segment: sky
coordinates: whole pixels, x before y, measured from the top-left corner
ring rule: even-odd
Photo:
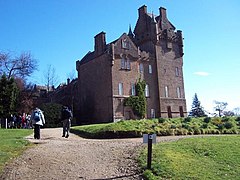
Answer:
[[[228,103],[227,109],[232,110],[233,108],[240,107],[240,85],[239,81],[240,73],[240,19],[240,0],[196,0],[192,1],[188,0],[153,0],[149,1],[145,0],[97,0],[93,1],[85,0],[0,0],[0,15],[1,19],[0,28],[0,51],[16,54],[23,52],[30,52],[39,63],[38,71],[33,74],[29,81],[38,84],[44,84],[44,73],[49,65],[55,68],[59,82],[65,82],[68,77],[74,73],[77,78],[76,65],[76,60],[80,59],[89,51],[93,51],[94,47],[94,36],[102,31],[106,32],[106,39],[107,43],[111,42],[120,37],[123,33],[127,33],[130,25],[134,30],[138,16],[138,8],[146,4],[149,13],[153,13],[159,16],[159,7],[166,7],[168,19],[178,30],[182,30],[184,38],[184,48],[183,65],[185,89],[185,94],[187,102],[187,108],[190,112],[193,97],[196,92],[203,108],[212,113],[215,100]]]

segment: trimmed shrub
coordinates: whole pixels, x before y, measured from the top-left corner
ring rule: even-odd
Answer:
[[[222,124],[218,124],[218,128],[219,130],[223,130],[224,129],[224,125]]]
[[[158,123],[163,123],[167,120],[163,118],[158,118]]]
[[[202,124],[201,128],[205,128],[204,129],[208,128],[208,124],[207,123],[203,123],[205,124]]]
[[[238,117],[236,117],[235,121],[240,122],[240,116]]]
[[[166,129],[159,129],[161,130],[157,131],[157,135],[160,136],[165,136],[169,135]]]
[[[172,124],[170,128],[172,129],[176,129],[176,125]]]
[[[234,125],[233,123],[228,121],[228,122],[225,123],[224,126],[226,129],[230,129],[235,126]]]
[[[205,134],[205,130],[204,129],[200,129],[201,133],[201,134]]]
[[[174,132],[176,131],[173,129],[167,129],[167,131],[166,129],[167,135],[171,136],[176,134]]]
[[[201,130],[199,129],[194,129],[194,134],[197,135],[201,134]]]
[[[222,124],[222,122],[220,118],[215,118],[212,120],[212,124],[217,126],[221,124]]]
[[[228,117],[223,117],[222,120],[222,122],[226,122],[230,120],[230,118]]]
[[[187,124],[182,124],[182,128],[184,128],[188,130],[191,130],[191,127]]]
[[[211,121],[211,117],[205,117],[204,120],[205,123],[209,123]]]
[[[185,129],[181,128],[177,128],[175,131],[175,135],[187,135],[188,133],[189,132]]]
[[[184,122],[187,123],[187,122],[191,122],[192,118],[190,117],[186,117],[185,119],[184,117]]]

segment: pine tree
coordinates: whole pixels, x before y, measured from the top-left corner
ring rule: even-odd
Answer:
[[[207,115],[204,113],[203,107],[202,107],[200,102],[198,98],[196,92],[193,98],[193,101],[191,110],[189,114],[189,116],[198,117],[203,117]]]

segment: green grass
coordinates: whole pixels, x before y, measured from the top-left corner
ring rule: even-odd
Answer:
[[[143,133],[155,133],[159,136],[174,135],[182,135],[205,134],[236,134],[240,133],[240,118],[232,117],[225,117],[223,118],[212,118],[207,121],[203,118],[182,118],[162,119],[164,118],[149,120],[130,120],[120,121],[115,123],[101,124],[90,125],[80,126],[76,126],[71,129],[72,132],[78,134],[87,138],[112,138],[141,137]]]
[[[0,129],[0,135],[1,139],[0,144],[0,175],[1,173],[6,162],[7,162],[11,159],[21,154],[26,148],[26,147],[30,145],[29,141],[23,139],[23,137],[30,135],[32,132],[32,130],[18,129]]]
[[[202,179],[212,179],[216,180],[225,179],[240,179],[240,136],[238,135],[209,137],[199,138],[194,138],[184,139],[174,142],[161,143],[153,146],[153,152],[152,171],[147,170],[143,173],[147,179],[157,180],[160,179]],[[147,149],[144,149],[141,153],[139,160],[140,166],[144,169],[146,169],[147,155]]]

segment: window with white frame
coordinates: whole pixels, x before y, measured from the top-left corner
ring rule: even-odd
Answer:
[[[168,88],[168,86],[165,86],[165,97],[169,97]]]
[[[151,118],[155,118],[155,109],[151,109]]]
[[[178,78],[179,74],[179,68],[177,66],[175,69],[175,74]]]
[[[142,63],[139,64],[139,69],[140,73],[143,73],[144,72],[144,68]]]
[[[121,97],[123,94],[123,83],[119,83],[118,86],[118,92]]]
[[[180,87],[177,87],[177,98],[181,98],[181,91]]]
[[[150,85],[146,84],[145,89],[145,96],[148,97],[149,97],[149,86]]]
[[[129,70],[131,69],[130,60],[128,58],[126,61],[126,69]]]
[[[152,74],[152,65],[149,65],[149,74]]]
[[[131,95],[133,96],[137,95],[136,94],[135,84],[133,82],[131,85]]]
[[[125,59],[123,57],[121,60],[121,69],[125,69]]]
[[[131,68],[131,64],[129,59],[126,59],[122,58],[121,61],[121,69],[130,70]]]

